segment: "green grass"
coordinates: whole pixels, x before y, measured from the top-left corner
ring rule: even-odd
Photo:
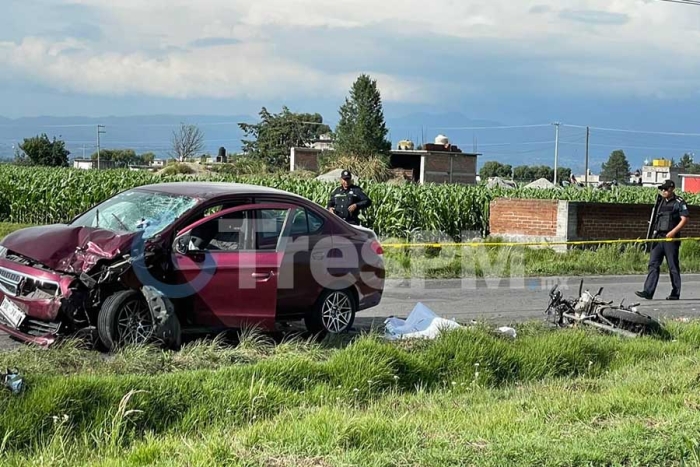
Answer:
[[[4,222],[0,222],[0,239],[4,238],[7,235],[13,232],[22,228],[29,227],[32,225],[28,224],[23,224]]]
[[[552,248],[508,247],[426,247],[386,248],[384,253],[388,277],[405,278],[434,278],[491,277],[611,275],[646,274],[649,256],[644,250],[642,244],[614,244],[585,249],[579,248],[571,249],[565,252],[556,252]],[[682,243],[680,251],[680,265],[683,273],[700,273],[700,243],[694,240],[689,240]],[[665,262],[662,266],[662,273],[668,272]]]
[[[47,352],[26,347],[0,355],[0,366],[17,366],[27,377],[28,391],[18,396],[0,392],[0,465],[168,465],[315,466],[338,465],[684,465],[697,465],[700,457],[700,372],[698,365],[700,323],[666,323],[672,338],[629,340],[582,330],[550,330],[535,324],[518,326],[518,339],[499,337],[482,325],[451,332],[434,341],[389,343],[369,334],[340,349],[292,340],[278,347],[251,333],[238,348],[226,348],[217,343],[195,343],[176,354],[148,348],[130,350],[105,358],[70,345]]]

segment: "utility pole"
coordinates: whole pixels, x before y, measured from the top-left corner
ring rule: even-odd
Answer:
[[[589,143],[590,129],[591,128],[587,127],[586,132],[586,140],[585,161],[585,174],[584,176],[585,180],[584,184],[587,189],[588,185],[588,181],[589,161]]]
[[[107,132],[103,130],[106,127],[103,125],[99,125],[98,123],[97,128],[97,167],[98,171],[100,168],[100,134],[105,133]]]
[[[558,151],[559,133],[559,129],[560,123],[556,122],[552,124],[555,126],[555,148],[554,171],[554,185],[557,186],[557,181],[558,161]]]

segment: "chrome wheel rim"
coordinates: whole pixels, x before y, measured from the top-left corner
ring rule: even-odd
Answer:
[[[117,337],[120,344],[143,344],[149,340],[153,332],[153,323],[150,311],[146,303],[139,300],[131,300],[124,304],[120,310],[117,317]]]
[[[322,322],[325,329],[332,333],[339,333],[345,330],[349,326],[353,311],[352,304],[349,296],[342,292],[334,292],[325,299],[322,309]]]

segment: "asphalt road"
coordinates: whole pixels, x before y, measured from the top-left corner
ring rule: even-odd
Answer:
[[[542,278],[475,280],[396,280],[387,281],[383,298],[379,306],[359,313],[356,320],[356,327],[362,329],[381,326],[386,318],[392,316],[403,318],[408,316],[417,303],[421,302],[441,317],[467,323],[473,320],[481,320],[498,325],[513,324],[534,319],[543,319],[548,300],[548,292],[552,285],[559,283],[566,296],[577,296],[580,278],[570,277],[552,278]],[[658,318],[700,317],[700,274],[692,275],[683,275],[681,301],[666,301],[665,297],[670,291],[670,282],[668,276],[661,276],[655,299],[643,301],[634,295],[634,291],[642,288],[645,276],[606,276],[584,277],[584,287],[594,292],[604,286],[602,297],[606,300],[613,300],[617,303],[624,298],[627,304],[640,302],[639,311]],[[14,348],[17,344],[0,332],[0,349]]]
[[[544,318],[544,311],[548,302],[548,291],[557,282],[566,296],[577,296],[581,278],[571,277],[543,277],[519,279],[470,280],[463,283],[459,280],[424,280],[388,281],[380,307],[358,313],[358,324],[364,327],[371,325],[381,325],[387,316],[406,317],[417,303],[421,302],[441,317],[462,322],[481,320],[500,325]],[[682,275],[681,301],[666,301],[665,297],[671,292],[670,279],[666,276],[661,276],[654,300],[642,300],[633,293],[642,288],[646,276],[599,276],[583,277],[584,288],[594,292],[603,287],[602,298],[618,304],[624,298],[625,304],[640,303],[639,311],[654,317],[667,318],[700,316],[700,275]]]

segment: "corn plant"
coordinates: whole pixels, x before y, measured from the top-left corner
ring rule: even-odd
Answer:
[[[489,202],[498,197],[548,199],[608,203],[637,203],[652,204],[658,191],[654,188],[620,187],[610,191],[569,187],[565,189],[489,189],[483,186],[436,184],[390,184],[375,182],[363,183],[363,188],[374,204],[363,213],[364,223],[383,237],[408,239],[416,232],[441,232],[457,240],[465,233],[488,234]],[[194,180],[191,176],[181,174],[165,175],[124,170],[86,171],[69,168],[22,167],[5,164],[0,166],[0,221],[30,224],[38,224],[66,222],[98,203],[123,190],[148,184],[177,181]],[[303,179],[290,174],[260,175],[241,175],[225,173],[212,173],[195,179],[201,181],[238,182],[272,187],[298,194],[324,206],[335,184],[312,179]],[[700,203],[700,195],[683,193],[688,204]]]

